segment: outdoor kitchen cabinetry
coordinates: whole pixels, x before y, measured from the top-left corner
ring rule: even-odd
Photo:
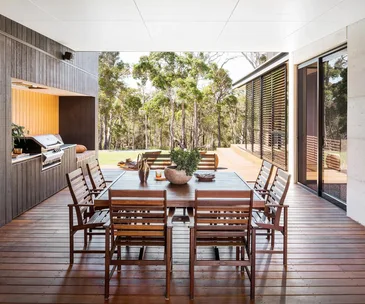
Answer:
[[[67,186],[65,174],[70,172],[76,169],[76,146],[72,145],[62,149],[64,152],[61,164],[43,171],[42,170],[42,163],[41,156],[14,163],[12,166],[12,191],[13,217],[17,216],[53,195]]]

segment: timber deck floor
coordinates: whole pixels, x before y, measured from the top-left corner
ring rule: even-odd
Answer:
[[[347,217],[345,212],[328,202],[315,196],[295,184],[290,189],[286,200],[289,205],[289,250],[287,271],[283,268],[281,255],[257,255],[256,303],[365,303],[365,228]],[[102,254],[76,255],[75,263],[71,268],[68,263],[68,210],[66,205],[72,202],[69,191],[65,189],[19,217],[0,229],[0,303],[103,303],[104,261]],[[235,267],[202,267],[196,269],[196,297],[194,302],[189,302],[188,239],[188,230],[185,224],[177,223],[173,231],[173,261],[174,265],[170,303],[178,304],[183,303],[249,303],[249,281]],[[119,278],[116,273],[111,281],[109,303],[164,303],[165,273],[162,267],[153,267],[125,266]],[[146,259],[162,254],[162,248],[147,248]],[[90,244],[94,248],[102,248],[104,243],[103,237],[95,236]],[[235,251],[227,249],[221,251],[222,258],[234,257]],[[132,248],[125,254],[131,257],[138,257],[138,248]],[[261,236],[258,240],[258,248],[267,247],[267,240]],[[213,255],[213,251],[209,248],[199,253],[207,257]],[[82,246],[82,232],[76,240],[78,246]],[[282,237],[277,235],[277,246],[281,247]]]

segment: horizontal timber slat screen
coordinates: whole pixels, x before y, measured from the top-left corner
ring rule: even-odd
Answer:
[[[261,158],[271,162],[282,169],[287,170],[288,161],[287,148],[287,108],[288,104],[287,95],[287,66],[284,64],[267,73],[252,80],[243,85],[238,89],[245,92],[245,122],[243,125],[243,147],[248,151]]]

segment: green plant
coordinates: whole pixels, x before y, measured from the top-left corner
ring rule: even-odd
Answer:
[[[186,175],[191,176],[193,175],[194,171],[196,171],[198,167],[199,162],[201,158],[198,149],[187,150],[183,150],[179,148],[175,148],[175,149],[171,151],[171,160],[175,163],[177,167],[176,169],[179,170],[184,170],[186,174]]]
[[[14,149],[15,142],[20,142],[21,139],[24,139],[24,137],[26,133],[25,128],[24,126],[20,126],[14,123],[12,123],[12,133],[13,143],[13,147]]]

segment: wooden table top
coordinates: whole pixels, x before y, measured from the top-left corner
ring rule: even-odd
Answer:
[[[167,181],[155,181],[155,172],[151,170],[149,178],[146,184],[139,183],[138,172],[132,171],[124,171],[102,192],[95,198],[94,203],[96,207],[101,208],[108,207],[108,189],[119,190],[125,189],[136,190],[140,189],[161,190],[167,190],[167,207],[194,207],[195,189],[204,190],[249,190],[251,189],[245,181],[234,172],[223,172],[219,171],[215,172],[215,180],[211,182],[199,182],[194,176],[186,185],[174,185]],[[254,208],[263,208],[265,201],[256,193],[254,193]]]

